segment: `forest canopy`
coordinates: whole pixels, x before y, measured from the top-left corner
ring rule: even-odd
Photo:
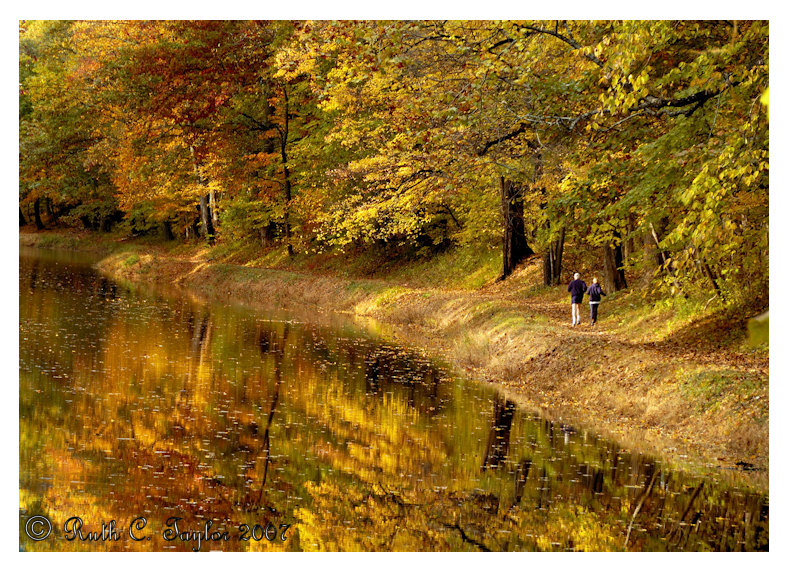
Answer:
[[[644,278],[667,294],[716,296],[725,303],[741,302],[746,292],[768,292],[768,22],[753,21],[23,21],[19,29],[20,225],[82,227],[103,232],[117,227],[130,234],[160,233],[169,239],[250,242],[295,253],[397,245],[414,257],[479,243],[502,249],[502,279],[528,256],[542,255],[546,285],[564,281],[563,254],[568,244],[597,258],[609,290],[625,289],[627,273]]]

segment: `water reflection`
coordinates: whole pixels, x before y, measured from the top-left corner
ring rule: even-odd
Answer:
[[[185,297],[118,285],[96,274],[84,260],[22,250],[20,266],[20,525],[31,515],[45,515],[55,524],[56,532],[42,542],[32,542],[20,526],[20,545],[27,550],[191,550],[196,537],[163,538],[173,516],[180,531],[191,531],[228,532],[231,538],[204,539],[200,550],[766,550],[768,546],[768,497],[667,469],[654,460],[624,450],[587,432],[530,415],[488,388],[451,378],[443,368],[415,352],[376,341],[349,322],[326,327],[280,315],[196,303]],[[126,531],[118,541],[67,542],[59,530],[70,516],[81,516],[87,530],[98,530],[113,518],[124,531],[137,517],[145,517],[147,538],[136,542]]]
[[[510,441],[510,434],[513,418],[516,408],[515,403],[497,396],[494,398],[494,410],[492,423],[486,448],[486,452],[482,465],[483,470],[498,467],[506,460]]]

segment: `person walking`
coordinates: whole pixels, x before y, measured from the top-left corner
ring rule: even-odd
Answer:
[[[572,318],[572,325],[575,326],[581,324],[580,315],[580,305],[583,301],[583,297],[587,289],[586,283],[580,279],[580,275],[577,271],[574,275],[574,280],[569,283],[568,290],[571,294]]]
[[[597,321],[598,307],[601,301],[601,297],[606,295],[599,284],[597,277],[594,277],[592,284],[587,291],[589,297],[591,326],[594,326]]]

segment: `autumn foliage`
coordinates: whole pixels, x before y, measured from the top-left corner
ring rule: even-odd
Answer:
[[[768,269],[768,23],[720,21],[290,22],[213,21],[57,22],[30,21],[20,25],[20,222],[40,226],[67,224],[107,231],[116,225],[131,234],[159,232],[183,240],[253,241],[294,252],[402,245],[413,255],[426,255],[448,246],[481,243],[503,248],[503,278],[531,252],[544,256],[545,284],[558,284],[572,269],[563,267],[563,246],[568,244],[604,273],[604,286],[616,291],[634,280],[674,295],[713,297],[728,304],[766,296]]]

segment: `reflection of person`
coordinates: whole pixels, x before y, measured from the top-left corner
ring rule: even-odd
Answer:
[[[582,303],[584,294],[587,289],[586,283],[580,279],[580,275],[578,272],[574,274],[574,280],[569,283],[568,290],[571,294],[572,318],[572,325],[574,326],[580,324],[580,310],[579,305]]]
[[[594,277],[592,285],[589,288],[587,292],[589,296],[591,322],[591,326],[597,322],[598,305],[600,305],[601,297],[606,295],[599,284],[597,277]]]

